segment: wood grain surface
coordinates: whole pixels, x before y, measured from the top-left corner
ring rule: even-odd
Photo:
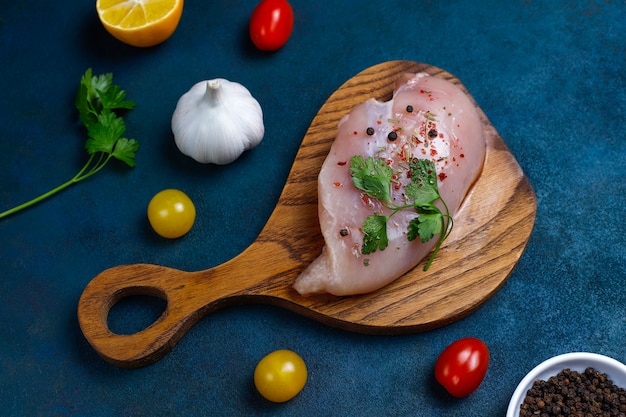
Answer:
[[[277,305],[332,326],[355,332],[374,334],[395,334],[427,331],[456,321],[475,311],[502,286],[519,260],[529,240],[536,214],[536,197],[531,185],[513,156],[485,115],[458,79],[439,68],[410,61],[392,61],[375,65],[354,76],[333,93],[313,120],[304,138],[276,207],[259,236],[243,253],[223,264],[200,272],[186,272],[156,265],[141,264],[117,266],[102,272],[87,285],[78,303],[78,317],[81,329],[87,340],[104,359],[117,366],[131,368],[150,364],[166,354],[198,320],[222,306],[246,303],[263,303]],[[459,86],[475,104],[483,123],[487,149],[483,172],[465,200],[455,219],[455,228],[427,273],[421,264],[391,284],[371,294],[347,297],[319,296],[304,298],[292,288],[295,278],[320,252],[324,244],[317,217],[317,176],[336,134],[339,119],[356,105],[372,97],[385,101],[391,98],[395,81],[405,72],[425,72],[451,81]],[[127,335],[114,334],[108,329],[107,320],[111,307],[122,298],[138,294],[161,297],[168,303],[165,311],[153,324],[138,333]]]

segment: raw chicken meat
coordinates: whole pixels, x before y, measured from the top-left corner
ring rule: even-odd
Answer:
[[[318,177],[319,220],[325,243],[322,252],[296,280],[294,287],[301,295],[328,293],[339,296],[367,293],[383,287],[416,266],[436,246],[439,234],[424,244],[418,239],[409,242],[406,235],[408,223],[418,215],[414,209],[405,209],[395,214],[387,223],[388,248],[365,255],[361,252],[364,237],[361,227],[365,219],[376,212],[389,213],[378,200],[371,199],[353,185],[350,170],[350,158],[356,156],[384,158],[397,174],[392,184],[391,197],[400,205],[403,200],[404,186],[412,180],[406,175],[408,162],[412,158],[431,159],[437,168],[439,192],[454,217],[471,186],[480,174],[485,156],[485,145],[481,122],[474,106],[465,93],[449,81],[423,73],[403,75],[398,81],[392,99],[386,103],[371,99],[357,106],[339,122],[338,133]]]

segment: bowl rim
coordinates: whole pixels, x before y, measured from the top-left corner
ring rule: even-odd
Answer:
[[[617,385],[626,388],[626,365],[613,358],[600,354],[588,352],[571,352],[552,357],[542,362],[533,368],[521,381],[516,388],[509,403],[506,416],[509,417],[519,417],[519,408],[522,403],[527,391],[537,379],[545,379],[556,374],[565,368],[569,368],[580,372],[589,366],[600,372],[604,373]],[[549,373],[548,377],[542,376]]]

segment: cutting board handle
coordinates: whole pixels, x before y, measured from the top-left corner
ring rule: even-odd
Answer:
[[[146,264],[135,264],[114,267],[106,270],[98,275],[87,285],[78,304],[78,316],[81,329],[89,342],[99,354],[109,362],[120,367],[133,368],[151,363],[168,352],[196,322],[206,315],[214,302],[225,295],[220,291],[207,291],[207,282],[215,274],[215,270],[209,270],[198,273],[186,272],[161,266]],[[145,295],[159,297],[167,302],[166,309],[156,321],[142,331],[132,334],[115,334],[108,327],[108,316],[112,307],[122,299],[133,295]]]
[[[283,242],[267,238],[260,238],[243,252],[231,260],[206,270],[191,272],[150,264],[137,264],[116,266],[99,273],[85,288],[78,302],[78,321],[85,338],[104,359],[117,366],[127,368],[141,367],[154,362],[170,351],[192,326],[213,311],[228,303],[251,297],[271,299],[292,299],[295,292],[290,285],[284,285],[286,276],[296,276],[311,260],[291,257],[292,248]],[[145,295],[161,298],[168,304],[161,316],[148,327],[134,334],[117,334],[111,331],[108,325],[108,316],[112,307],[122,299],[138,295]],[[292,217],[290,208],[282,209],[278,207],[266,225],[279,225],[284,221],[289,222]],[[269,234],[261,232],[261,237]]]

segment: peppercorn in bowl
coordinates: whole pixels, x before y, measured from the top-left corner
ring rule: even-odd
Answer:
[[[612,358],[598,354],[583,352],[574,352],[553,357],[538,365],[524,377],[516,389],[508,406],[507,417],[521,417],[537,415],[587,415],[615,417],[626,417],[626,365]]]

